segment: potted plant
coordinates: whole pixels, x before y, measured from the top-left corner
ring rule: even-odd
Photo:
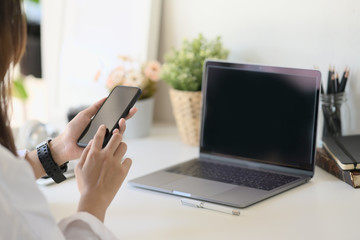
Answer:
[[[150,61],[144,62],[132,58],[128,56],[118,56],[119,61],[113,69],[111,69],[106,79],[106,86],[110,92],[115,86],[121,85],[138,87],[142,89],[142,93],[135,106],[140,110],[135,115],[127,124],[126,136],[129,138],[136,138],[148,136],[151,128],[153,117],[154,100],[153,96],[156,91],[156,86],[159,78],[161,67],[160,63],[156,61]],[[99,70],[95,78],[96,79],[100,78],[101,73]]]
[[[160,78],[170,85],[170,97],[173,109],[174,117],[182,139],[185,143],[195,146],[199,144],[201,108],[201,90],[203,67],[205,59],[227,59],[229,51],[223,47],[223,45],[219,36],[212,40],[208,40],[200,33],[199,36],[191,41],[184,39],[180,49],[173,49],[165,55],[165,60],[161,71]]]

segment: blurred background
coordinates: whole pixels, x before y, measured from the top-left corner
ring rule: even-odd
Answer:
[[[347,103],[351,110],[351,119],[345,124],[349,133],[360,133],[360,60],[360,2],[356,0],[297,0],[293,1],[281,0],[156,0],[45,0],[35,1],[25,0],[29,26],[28,30],[29,34],[27,50],[24,60],[19,68],[27,94],[27,98],[15,98],[12,125],[16,127],[22,126],[26,121],[35,120],[61,126],[66,120],[69,109],[88,105],[107,95],[106,76],[116,65],[119,55],[130,55],[143,61],[156,60],[163,64],[165,54],[172,48],[179,48],[184,38],[191,39],[197,37],[199,33],[210,39],[220,36],[224,45],[229,51],[228,60],[232,61],[300,68],[318,68],[323,75],[323,83],[326,88],[329,66],[333,66],[341,76],[346,66],[351,69],[346,91],[348,99]],[[157,85],[154,104],[153,117],[154,122],[175,123],[169,98],[169,86],[160,80]]]

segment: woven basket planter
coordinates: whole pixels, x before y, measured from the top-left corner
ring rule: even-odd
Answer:
[[[191,92],[193,91],[181,91],[170,88],[170,97],[172,105],[174,117],[181,137],[182,141],[189,145],[195,146],[199,146],[200,129],[201,107],[201,91]]]

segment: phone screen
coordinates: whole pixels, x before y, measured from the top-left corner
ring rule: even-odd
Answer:
[[[111,92],[108,97],[95,115],[80,137],[78,141],[78,145],[82,147],[86,147],[88,143],[95,135],[100,125],[104,124],[107,128],[107,132],[104,141],[104,147],[111,136],[112,131],[116,128],[118,128],[118,121],[122,118],[126,117],[128,113],[131,108],[135,103],[140,96],[141,91],[138,87],[117,86]]]

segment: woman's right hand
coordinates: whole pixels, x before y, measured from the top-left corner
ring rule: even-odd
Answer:
[[[84,150],[75,169],[76,178],[81,196],[78,208],[78,211],[84,211],[93,215],[102,221],[104,221],[106,210],[115,196],[128,173],[132,162],[128,157],[123,162],[122,159],[127,149],[127,145],[122,140],[122,135],[125,128],[125,119],[121,119],[119,122],[121,132],[117,129],[115,129],[110,140],[103,149],[102,146],[106,130],[104,125],[100,126],[94,138]]]

